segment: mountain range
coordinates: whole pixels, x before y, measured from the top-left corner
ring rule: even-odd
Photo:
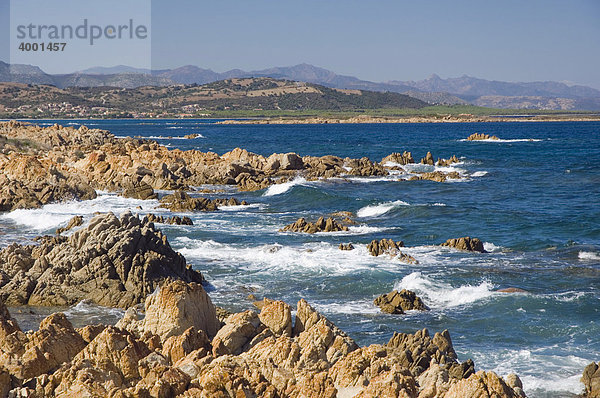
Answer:
[[[250,71],[235,69],[221,73],[191,65],[184,66],[173,69],[157,70],[139,69],[126,66],[96,67],[69,74],[54,75],[46,73],[36,66],[24,65],[11,65],[0,61],[0,81],[34,84],[50,84],[60,88],[71,87],[92,87],[107,86],[129,88],[144,86],[166,86],[176,84],[204,84],[231,78],[266,77],[312,83],[334,88],[398,93],[405,94],[432,104],[471,104],[490,107],[525,109],[600,110],[600,90],[585,86],[550,81],[540,82],[513,82],[493,81],[467,76],[443,79],[435,74],[421,81],[401,81],[375,82],[364,80],[351,76],[339,75],[332,71],[307,64]]]

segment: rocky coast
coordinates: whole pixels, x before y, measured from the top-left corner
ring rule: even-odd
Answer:
[[[219,197],[219,187],[203,187],[212,197],[198,197],[199,186],[215,184],[229,185],[241,191],[262,189],[298,178],[308,180],[333,178],[394,176],[443,182],[458,176],[446,171],[423,172],[404,167],[418,164],[432,168],[460,163],[460,158],[437,159],[429,152],[417,163],[410,152],[391,153],[379,162],[366,158],[314,157],[290,153],[261,156],[239,148],[222,155],[210,152],[171,150],[151,140],[115,137],[107,131],[56,126],[44,128],[16,122],[0,123],[0,211],[39,207],[48,203],[94,199],[97,190],[117,192],[128,198],[155,200],[165,214],[102,213],[88,218],[76,217],[54,235],[36,237],[35,242],[14,243],[0,250],[0,396],[18,397],[176,397],[525,397],[519,377],[513,374],[501,377],[492,371],[481,370],[471,359],[458,359],[448,330],[394,333],[389,340],[362,347],[307,301],[283,302],[274,297],[262,300],[260,308],[233,312],[214,306],[203,274],[193,268],[182,254],[174,250],[158,224],[191,225],[191,218],[170,213],[219,212],[219,208],[249,205],[232,197]],[[114,325],[92,324],[78,328],[60,311],[44,319],[37,330],[25,331],[11,316],[11,305],[68,306],[84,301],[125,310],[123,317]],[[352,213],[341,212],[309,221],[303,218],[281,229],[291,234],[346,233],[353,227]],[[395,289],[372,302],[385,312],[399,316],[407,311],[428,311],[427,303],[410,290]],[[387,256],[409,266],[418,266],[418,259],[404,252],[404,242],[378,238],[366,246],[367,256]],[[482,240],[466,237],[446,241],[440,245],[464,251],[485,253]],[[598,369],[590,365],[583,377],[591,397],[597,394]],[[339,244],[342,250],[353,250],[353,244]]]

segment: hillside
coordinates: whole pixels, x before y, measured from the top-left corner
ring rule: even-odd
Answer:
[[[63,89],[46,85],[30,85],[19,83],[0,83],[0,117],[6,118],[25,117],[157,117],[182,116],[208,116],[217,111],[308,110],[349,111],[376,109],[403,108],[419,109],[429,105],[423,101],[397,93],[385,93],[356,90],[333,89],[314,84],[267,78],[236,78],[200,85],[175,85],[159,87],[147,86],[126,89],[110,87],[71,87]]]

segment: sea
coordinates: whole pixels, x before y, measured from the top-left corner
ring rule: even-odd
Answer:
[[[216,212],[185,213],[195,222],[193,226],[156,225],[167,234],[170,244],[207,278],[207,289],[214,303],[235,312],[252,308],[253,297],[285,300],[293,306],[302,297],[362,345],[387,342],[394,332],[411,333],[427,327],[431,333],[448,329],[460,361],[473,358],[477,370],[491,370],[503,376],[517,372],[529,397],[573,397],[584,391],[580,378],[586,364],[600,360],[600,122],[510,122],[470,123],[271,125],[221,125],[212,120],[32,120],[42,126],[57,124],[106,129],[119,137],[138,136],[152,139],[173,149],[211,151],[221,154],[238,147],[267,156],[272,153],[295,152],[301,155],[333,155],[356,158],[366,156],[376,161],[393,152],[411,151],[416,161],[431,151],[435,159],[457,155],[461,162],[440,170],[459,172],[460,178],[441,183],[429,181],[405,181],[397,175],[382,177],[345,177],[308,182],[300,177],[256,192],[239,192],[231,187],[219,186],[222,192],[203,196],[239,198],[250,205],[223,208]],[[0,215],[0,246],[31,241],[36,235],[51,234],[76,214],[89,219],[96,211],[166,214],[157,201],[125,199],[108,192],[99,192],[97,200],[52,204],[33,210],[18,210]],[[76,326],[94,322],[116,322],[123,312],[83,302],[68,308],[18,307],[9,309],[25,329],[37,329],[40,320],[52,311],[63,310]],[[281,228],[302,216],[310,221],[340,211],[354,212],[356,223],[346,232],[308,234],[278,232]],[[381,313],[372,301],[379,295],[403,287],[415,291],[431,311],[392,315]],[[412,266],[385,256],[371,257],[365,244],[380,238],[403,240],[407,248],[402,249],[420,262]],[[448,239],[466,236],[481,238],[488,253],[462,252],[438,245]],[[473,132],[497,135],[501,140],[466,141]],[[339,243],[352,243],[356,250],[339,251]],[[523,292],[503,293],[498,290],[517,287]],[[433,166],[413,165],[416,170],[431,171]],[[198,134],[196,139],[183,139],[186,134]]]

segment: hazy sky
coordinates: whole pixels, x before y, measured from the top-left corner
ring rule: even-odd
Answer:
[[[344,74],[375,81],[423,79],[435,72],[443,77],[456,77],[464,74],[489,79],[513,81],[530,81],[543,80],[570,81],[600,88],[600,0],[561,1],[543,0],[463,1],[321,0],[288,1],[282,0],[180,0],[164,1],[154,0],[152,4],[152,65],[154,69],[170,68],[191,64],[221,72],[233,68],[249,70],[292,65],[305,62]],[[1,26],[7,31],[8,0],[0,0]],[[7,60],[7,40],[0,42],[0,58]]]

